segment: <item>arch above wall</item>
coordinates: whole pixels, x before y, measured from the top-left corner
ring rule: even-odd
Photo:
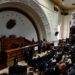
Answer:
[[[49,24],[47,20],[47,18],[44,12],[41,7],[32,0],[15,0],[17,1],[13,0],[12,1],[10,0],[1,0],[0,3],[0,9],[4,8],[8,7],[7,8],[11,7],[12,8],[16,8],[21,10],[26,13],[32,18],[36,25],[38,32],[40,38],[39,39],[47,38],[45,39],[49,40],[50,34],[50,28]]]

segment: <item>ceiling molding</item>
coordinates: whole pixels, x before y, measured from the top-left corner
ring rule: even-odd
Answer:
[[[68,7],[63,5],[59,0],[49,0],[56,5],[62,10],[75,10],[75,6]]]

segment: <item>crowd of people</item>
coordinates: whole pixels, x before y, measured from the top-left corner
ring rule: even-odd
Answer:
[[[37,58],[32,59],[31,57],[28,61],[28,64],[34,68],[35,70],[38,69],[41,73],[43,71],[45,75],[51,75],[49,74],[54,75],[74,75],[75,74],[74,69],[75,71],[75,45],[70,43],[68,38],[67,40],[66,38],[66,41],[61,41],[63,40],[59,41],[59,42],[58,46],[54,46],[54,43],[50,43],[44,40],[44,42],[41,41],[38,45],[38,53],[41,53],[43,50],[43,52],[47,51],[47,54],[44,56],[43,57],[37,56]]]

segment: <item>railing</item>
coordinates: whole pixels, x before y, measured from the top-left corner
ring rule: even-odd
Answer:
[[[10,52],[22,49],[33,47],[39,45],[37,44],[32,44],[34,45],[29,45],[18,48],[7,50],[6,51],[7,53]]]

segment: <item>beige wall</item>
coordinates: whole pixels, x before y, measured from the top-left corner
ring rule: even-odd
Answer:
[[[70,12],[69,14],[65,16],[63,15],[61,15],[61,33],[60,38],[63,39],[69,38],[70,28],[71,15]]]
[[[55,33],[58,29],[58,25],[60,25],[60,36],[59,34],[60,38],[60,39],[64,39],[68,37],[69,37],[69,28],[70,24],[69,26],[70,17],[71,15],[64,16],[60,14],[60,8],[58,12],[56,11],[54,11],[54,4],[49,1],[51,0],[40,0],[42,1],[38,0],[0,0],[1,6],[0,4],[0,8],[4,7],[4,4],[6,8],[6,6],[8,7],[12,7],[10,6],[15,7],[16,5],[16,7],[21,9],[25,11],[23,12],[28,12],[29,15],[33,18],[36,23],[40,33],[41,38],[42,40],[45,36],[46,37],[48,41],[56,41],[57,40],[57,36],[56,38],[54,34],[55,34]],[[5,5],[6,3],[10,3],[9,4]],[[15,6],[14,4],[15,2]],[[28,8],[30,9],[27,9]]]
[[[57,39],[58,38],[54,35],[55,33],[58,29],[57,28],[59,23],[57,22],[59,22],[60,14],[60,9],[57,13],[57,11],[54,11],[54,4],[49,1],[51,0],[40,0],[42,1],[38,0],[36,0],[40,3],[38,3],[41,7],[45,13],[47,17],[49,23],[50,29],[49,31],[48,29],[48,33],[50,30],[51,35],[48,37],[50,40],[51,41],[56,41]]]
[[[50,0],[40,0],[42,1],[38,0],[40,4],[40,5],[45,13],[49,22],[49,24],[51,31],[50,29],[51,34],[50,38],[52,42],[53,41],[57,40],[57,36],[56,38],[54,35],[54,33],[59,29],[57,28],[59,24],[60,26],[59,38],[58,39],[64,39],[69,38],[70,27],[71,13],[73,11],[69,11],[68,10],[69,14],[65,16],[66,15],[61,15],[61,11],[58,7],[59,11],[59,12],[54,11],[54,4],[51,3]],[[45,6],[45,7],[44,8],[44,6]]]

